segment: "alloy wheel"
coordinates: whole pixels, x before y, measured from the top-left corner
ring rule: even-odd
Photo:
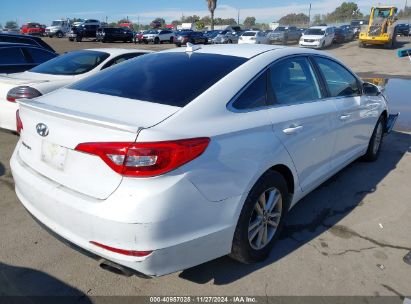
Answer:
[[[249,223],[248,230],[248,238],[250,246],[255,250],[259,250],[265,247],[271,241],[274,236],[281,219],[282,211],[282,197],[280,192],[276,187],[265,190],[260,196],[254,206]]]

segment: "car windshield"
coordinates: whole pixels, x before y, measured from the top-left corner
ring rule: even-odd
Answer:
[[[273,31],[276,32],[281,32],[286,30],[286,28],[284,27],[278,27]]]
[[[32,72],[44,74],[61,75],[76,75],[85,73],[91,70],[97,66],[110,56],[108,53],[98,51],[82,50],[80,51],[73,51],[57,57],[35,67],[29,71]]]
[[[255,32],[246,32],[241,35],[243,36],[256,36],[257,33]]]
[[[146,32],[144,33],[146,34],[158,34],[159,31],[155,30],[150,30]]]
[[[312,29],[307,29],[305,32],[306,35],[324,35],[325,33],[326,32],[322,29],[318,29],[310,28]]]
[[[60,26],[62,23],[62,21],[53,21],[51,25],[52,26]]]
[[[147,54],[146,55],[127,61],[127,63],[112,67],[97,74],[70,86],[69,88],[84,91],[103,94],[179,107],[183,107],[216,83],[218,81],[242,64],[247,60],[246,58],[213,54],[209,54],[178,52]]]

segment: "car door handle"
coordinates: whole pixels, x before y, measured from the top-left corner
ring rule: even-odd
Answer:
[[[302,130],[303,128],[303,126],[299,125],[295,126],[291,126],[285,129],[283,129],[283,132],[288,135],[291,135],[296,133]]]
[[[349,120],[348,119],[352,116],[349,114],[344,114],[340,116],[340,120],[343,121]]]

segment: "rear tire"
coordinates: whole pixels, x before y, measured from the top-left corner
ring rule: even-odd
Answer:
[[[384,116],[380,116],[379,120],[378,120],[371,137],[367,150],[366,154],[363,156],[363,160],[368,162],[372,162],[377,160],[381,147],[383,141],[385,124],[385,118]]]
[[[240,262],[248,264],[258,262],[264,260],[270,252],[272,247],[279,236],[290,204],[290,197],[288,193],[287,184],[282,175],[274,171],[268,171],[262,176],[258,180],[249,193],[245,201],[241,212],[238,221],[234,235],[230,257]]]

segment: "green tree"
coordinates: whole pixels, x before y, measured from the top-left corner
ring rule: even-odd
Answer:
[[[200,17],[196,15],[192,15],[194,16],[183,16],[182,19],[182,23],[195,23],[200,20]]]
[[[251,27],[255,26],[256,22],[256,18],[254,17],[246,17],[243,23],[246,28],[253,28]]]
[[[208,8],[209,12],[210,10],[211,26],[211,30],[214,30],[214,13],[217,6],[217,0],[207,0]]]
[[[7,21],[5,25],[6,30],[7,29],[11,29],[19,27],[18,26],[17,22],[13,21]]]
[[[228,18],[226,19],[221,19],[223,20],[223,24],[226,25],[237,25],[237,23],[235,19],[233,18]]]
[[[304,25],[309,23],[309,17],[306,15],[302,13],[297,14],[293,13],[289,14],[280,18],[278,22],[283,25]]]
[[[204,29],[205,25],[203,22],[204,21],[198,20],[196,23],[196,29],[199,30]]]
[[[360,11],[357,4],[354,2],[343,2],[340,6],[336,8],[333,12],[327,15],[327,21],[332,22],[338,22],[345,21],[353,19],[363,18],[363,14]]]
[[[154,28],[160,28],[164,27],[165,23],[165,20],[162,18],[157,17],[157,18],[154,19],[150,24],[151,27]]]
[[[205,17],[201,18],[201,20],[205,25],[209,25],[211,24],[211,20],[210,16],[203,16]]]

